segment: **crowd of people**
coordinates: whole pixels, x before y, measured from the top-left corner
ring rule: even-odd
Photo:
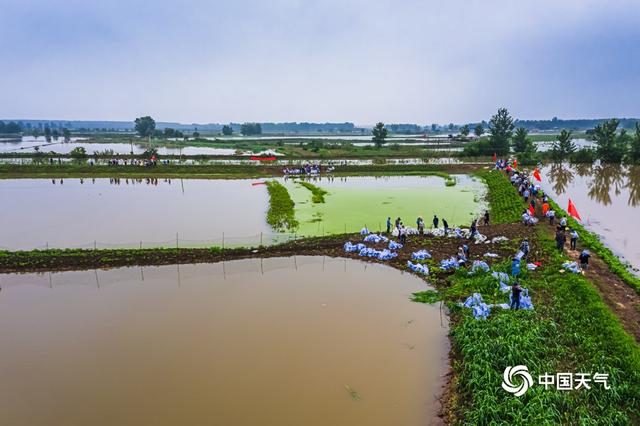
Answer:
[[[300,166],[291,168],[287,167],[283,168],[283,174],[286,176],[309,175],[318,175],[324,172],[331,172],[335,169],[332,165],[327,166],[323,166],[319,163],[305,163]]]
[[[564,252],[568,234],[570,245],[570,250],[577,251],[577,243],[579,236],[577,230],[569,227],[567,217],[563,215],[557,218],[556,213],[551,207],[548,196],[542,190],[539,184],[534,183],[531,177],[527,172],[518,170],[509,162],[505,160],[498,160],[495,165],[495,169],[502,170],[508,175],[511,182],[517,189],[519,194],[528,206],[522,213],[522,222],[527,226],[534,226],[539,220],[537,216],[540,212],[543,219],[547,219],[550,225],[555,227],[555,237],[556,247],[559,252]],[[589,250],[585,249],[580,252],[578,257],[582,270],[587,270],[589,262],[590,254]]]

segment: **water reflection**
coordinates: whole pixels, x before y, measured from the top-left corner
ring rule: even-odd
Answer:
[[[589,198],[603,205],[607,206],[612,204],[612,196],[619,196],[627,189],[628,193],[627,204],[635,208],[640,202],[640,166],[625,167],[614,164],[580,164],[576,165],[560,164],[553,164],[548,167],[546,174],[552,186],[553,191],[557,194],[564,194],[574,181],[574,175],[584,178]]]
[[[573,173],[570,168],[566,167],[560,163],[552,164],[548,173],[549,179],[553,185],[553,189],[555,193],[560,194],[565,192],[569,183],[573,182]]]
[[[627,182],[625,186],[628,190],[629,193],[628,198],[628,204],[632,206],[637,206],[640,202],[640,166],[633,166],[628,169],[627,176]]]

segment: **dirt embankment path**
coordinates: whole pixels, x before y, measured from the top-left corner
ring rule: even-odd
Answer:
[[[590,250],[591,255],[588,270],[582,273],[591,281],[610,310],[616,315],[627,332],[635,337],[636,341],[640,343],[640,295],[617,275],[613,273],[603,259]],[[578,239],[576,250],[571,250],[568,233],[564,251],[570,259],[579,263],[578,258],[581,251],[587,247],[583,247]],[[547,219],[538,215],[540,221],[537,226],[542,226],[548,233],[551,238],[555,239],[555,233],[559,218],[556,218],[555,224],[551,225]],[[542,206],[542,200],[536,198],[537,205]]]
[[[611,271],[606,263],[596,254],[590,251],[591,255],[589,262],[589,268],[583,273],[595,286],[603,300],[613,313],[618,317],[624,328],[627,332],[635,337],[636,341],[640,342],[640,295],[617,275]],[[578,262],[579,255],[583,248],[580,245],[579,239],[577,245],[577,250],[571,250],[569,242],[565,243],[565,252],[572,260]],[[554,235],[554,227],[547,223],[547,227],[550,234]]]
[[[389,261],[379,261],[373,258],[361,257],[356,253],[346,253],[342,247],[347,240],[356,243],[362,242],[363,238],[360,234],[351,234],[302,239],[283,244],[252,249],[228,249],[222,250],[205,248],[106,250],[60,250],[25,252],[5,252],[0,258],[0,273],[19,273],[97,269],[102,269],[127,266],[149,266],[182,263],[207,263],[255,257],[271,257],[301,255],[324,255],[334,257],[345,257],[387,264],[407,272],[406,262],[411,259],[412,252],[422,249],[428,249],[437,263],[456,254],[461,244],[468,243],[471,253],[471,260],[483,259],[491,263],[491,259],[484,258],[484,253],[491,252],[499,254],[498,261],[510,257],[522,238],[530,236],[532,230],[519,224],[500,224],[480,227],[479,231],[490,239],[499,236],[507,237],[508,241],[503,243],[475,244],[464,239],[423,236],[408,236],[406,246],[396,251],[399,256]],[[387,245],[366,243],[368,247],[382,249]]]

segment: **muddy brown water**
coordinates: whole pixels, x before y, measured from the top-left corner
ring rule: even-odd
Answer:
[[[386,266],[352,260],[299,256],[294,258],[250,259],[222,263],[0,276],[0,384],[0,424],[58,425],[177,424],[264,425],[426,425],[435,420],[436,401],[446,368],[447,323],[438,306],[409,302],[410,293],[427,289],[424,281]]]
[[[640,167],[623,167],[619,165],[586,164],[582,165],[554,164],[545,166],[542,170],[543,177],[541,186],[566,211],[569,198],[573,201],[587,229],[599,235],[604,243],[611,248],[614,253],[623,257],[636,268],[640,268],[640,237],[638,221],[640,214]]]

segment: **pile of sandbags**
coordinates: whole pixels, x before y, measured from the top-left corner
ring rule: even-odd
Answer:
[[[421,260],[430,259],[432,258],[431,253],[424,249],[412,253],[412,259],[415,260]]]
[[[403,248],[403,245],[392,240],[390,241],[388,246],[389,250],[395,250]]]
[[[376,244],[382,242],[387,242],[388,238],[384,236],[376,234],[369,234],[365,236],[364,241],[364,242],[368,242]]]
[[[350,241],[347,241],[344,245],[344,251],[347,252],[358,252],[365,248],[367,247],[365,245],[361,243],[353,245]]]
[[[429,275],[429,269],[427,265],[424,265],[419,263],[415,263],[415,264],[410,261],[407,261],[407,265],[412,271],[425,275]]]
[[[484,272],[488,272],[490,269],[489,265],[486,262],[478,260],[475,260],[472,265],[471,272],[472,274],[480,271]]]

